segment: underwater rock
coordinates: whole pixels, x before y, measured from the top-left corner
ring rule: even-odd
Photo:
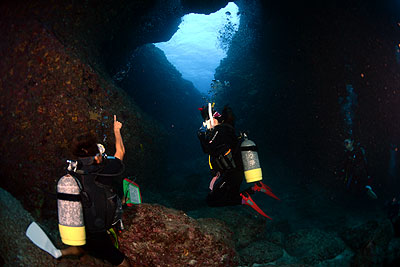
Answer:
[[[197,219],[197,220],[204,232],[211,233],[217,240],[221,240],[223,243],[227,244],[232,247],[234,247],[234,241],[232,237],[233,235],[232,231],[230,230],[224,222],[216,219],[208,218],[199,218],[201,219]]]
[[[30,241],[25,234],[27,228],[34,219],[31,214],[22,207],[21,203],[8,192],[1,188],[0,189],[0,256],[0,266],[61,266],[65,267],[74,266],[112,266],[112,265],[96,258],[86,255],[79,258],[74,256],[59,259],[55,259],[49,254],[39,248]],[[57,222],[51,221],[37,222],[58,248],[67,247],[61,243],[58,230]]]
[[[400,238],[395,238],[391,240],[388,245],[387,254],[386,260],[388,264],[392,264],[392,266],[395,266],[394,262],[400,263]]]
[[[236,249],[241,249],[247,246],[251,243],[258,239],[265,234],[267,222],[264,217],[258,216],[256,213],[241,206],[234,207],[229,207],[207,208],[195,211],[190,213],[190,215],[196,218],[202,218],[200,217],[211,218],[215,218],[219,220],[224,221],[229,228],[233,233],[233,238],[235,242]]]
[[[259,264],[272,262],[282,257],[283,255],[283,249],[279,246],[272,243],[268,241],[264,240],[252,243],[245,248],[239,251],[240,256],[241,264],[251,265],[255,263]]]
[[[38,248],[25,236],[25,232],[29,224],[33,221],[33,217],[22,207],[21,203],[5,190],[1,188],[0,189],[0,254],[5,263],[5,266],[55,266],[55,260],[49,255],[45,253]]]
[[[181,211],[167,208],[159,205],[147,204],[142,204],[127,210],[124,214],[124,222],[127,229],[120,235],[120,248],[129,259],[134,266],[237,266],[237,256],[233,246],[231,232],[221,223],[214,222],[213,220],[196,220],[188,216]]]
[[[341,234],[341,237],[347,245],[351,248],[356,251],[361,249],[367,246],[369,242],[373,242],[379,246],[384,246],[388,244],[390,240],[393,236],[393,229],[391,224],[389,220],[385,220],[381,221],[371,221],[345,229]]]
[[[343,252],[335,257],[336,258],[326,260],[316,265],[318,267],[334,267],[338,266],[343,267],[348,267],[352,266],[352,260],[354,256],[354,252],[351,249],[347,248],[343,251]]]
[[[285,248],[289,255],[297,257],[301,261],[307,264],[316,264],[320,262],[325,260],[334,258],[343,252],[346,248],[345,244],[336,234],[332,233],[325,232],[321,230],[317,229],[304,229],[297,232],[290,234],[287,238],[285,244]]]
[[[385,219],[380,221],[369,221],[360,225],[348,228],[341,233],[341,236],[347,245],[355,251],[354,264],[360,266],[364,266],[374,264],[382,264],[388,249],[388,245],[393,236],[393,228],[389,220]]]
[[[292,231],[291,226],[287,220],[280,220],[278,219],[273,221],[268,225],[268,229],[265,234],[265,238],[269,241],[275,244],[280,246],[284,246],[284,244],[285,236],[291,233],[292,233]]]

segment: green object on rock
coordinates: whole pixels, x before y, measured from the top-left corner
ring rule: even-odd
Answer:
[[[124,199],[127,206],[132,206],[135,204],[141,204],[142,202],[140,190],[139,185],[138,185],[133,181],[128,178],[124,178],[123,183]]]

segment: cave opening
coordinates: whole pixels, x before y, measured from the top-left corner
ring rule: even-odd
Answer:
[[[240,22],[240,15],[238,6],[233,2],[229,2],[227,5],[216,12],[207,15],[203,14],[190,13],[184,16],[177,32],[166,42],[155,43],[155,46],[162,50],[167,58],[182,75],[183,78],[192,82],[195,87],[203,94],[210,94],[210,84],[214,78],[215,69],[219,66],[221,60],[227,56],[227,50],[229,49],[233,35],[237,32]]]
[[[169,177],[175,177],[178,185],[186,186],[182,182],[184,175],[193,175],[193,170],[196,169],[197,159],[204,156],[199,146],[195,133],[202,121],[197,109],[204,104],[204,99],[209,99],[214,92],[210,86],[213,82],[215,72],[222,59],[226,58],[233,37],[238,30],[240,16],[239,9],[233,1],[218,11],[208,15],[191,13],[182,17],[179,28],[169,41],[160,43],[147,43],[134,49],[124,66],[113,77],[114,82],[126,92],[144,112],[160,124],[169,141],[165,143],[164,148],[168,156],[165,161],[164,173],[171,173]],[[182,164],[182,155],[186,155],[186,159],[190,158],[190,164]]]

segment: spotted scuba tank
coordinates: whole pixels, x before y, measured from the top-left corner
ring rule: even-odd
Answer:
[[[77,179],[69,174],[67,174],[59,179],[57,186],[57,195],[58,217],[60,235],[63,243],[72,246],[80,246],[86,244],[86,235],[84,221],[83,210],[81,200],[81,191],[82,187]]]
[[[244,139],[241,144],[240,148],[242,157],[243,164],[245,177],[247,183],[257,182],[262,180],[262,172],[258,156],[257,147],[255,143],[253,141],[249,140],[246,134],[243,134]]]

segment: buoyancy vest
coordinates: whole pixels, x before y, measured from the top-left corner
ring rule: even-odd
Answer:
[[[239,141],[235,133],[233,126],[226,124],[220,124],[210,131],[206,135],[203,142],[206,148],[205,152],[209,154],[209,164],[211,169],[218,171],[229,170],[237,168],[242,166],[241,161],[237,154]]]
[[[121,204],[118,196],[112,186],[103,184],[97,181],[97,176],[102,176],[105,174],[101,174],[101,166],[91,165],[82,167],[84,174],[75,174],[76,176],[81,182],[83,188],[81,193],[83,210],[84,220],[87,233],[88,232],[100,232],[108,230],[121,217],[116,216]],[[121,173],[115,174],[106,174],[106,176],[117,176]]]

